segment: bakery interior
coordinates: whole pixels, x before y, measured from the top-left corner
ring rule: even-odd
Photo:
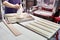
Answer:
[[[0,0],[0,40],[60,40],[60,0]]]

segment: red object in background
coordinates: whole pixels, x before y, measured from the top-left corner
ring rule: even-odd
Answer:
[[[56,23],[60,22],[60,16],[58,17],[56,17],[54,18]]]
[[[54,9],[50,9],[42,7],[41,9],[44,10],[52,12],[53,10]]]
[[[54,21],[57,23],[60,22],[60,16],[58,17],[54,17]],[[59,37],[59,33],[57,32],[56,36],[56,40],[59,40],[58,35]]]

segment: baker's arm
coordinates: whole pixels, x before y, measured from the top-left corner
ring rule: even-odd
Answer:
[[[3,1],[3,5],[5,5],[7,7],[12,8],[19,9],[20,5],[19,7],[19,4],[15,4],[15,5],[10,3],[7,1]]]

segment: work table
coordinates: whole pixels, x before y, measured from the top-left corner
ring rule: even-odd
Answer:
[[[14,27],[18,29],[21,33],[21,35],[17,36],[14,35],[6,26],[3,22],[0,22],[0,40],[38,40],[36,39],[40,40],[44,40],[47,39],[43,37],[27,29],[17,24],[12,24]]]
[[[48,39],[51,39],[51,37],[53,37],[53,35],[55,35],[56,32],[60,29],[60,25],[41,18],[31,15],[36,20],[26,21],[26,22],[22,22],[18,24],[16,23],[15,24],[10,24],[13,25],[14,28],[16,28],[21,34],[17,36],[16,36],[10,31],[9,28],[4,24],[4,22],[0,22],[0,40],[48,40]],[[38,30],[37,26],[34,26],[34,28],[32,28],[33,26],[28,27],[30,28],[30,30],[26,28],[26,25],[31,25],[29,23],[32,23],[35,24],[33,23],[34,21],[39,20],[40,21],[40,27],[44,27],[43,30],[45,27],[52,27],[52,29],[54,29],[54,31],[52,30],[51,29],[49,30],[49,28],[47,28],[47,31],[49,30],[50,32],[52,32],[52,33],[46,32],[49,33],[48,36],[44,37],[44,35],[42,35],[41,34],[40,35],[32,31],[31,31],[33,29],[37,32],[39,33],[40,31],[39,30],[42,30],[40,29]],[[44,30],[44,31],[41,31],[45,33],[46,31]],[[34,29],[35,27],[36,29]],[[48,25],[48,26],[45,26]],[[25,24],[25,23],[27,23]],[[44,23],[45,23],[45,24]],[[37,25],[38,25],[38,24]],[[44,25],[43,24],[44,24]],[[32,29],[31,28],[32,28]],[[39,31],[39,32],[38,32]],[[46,34],[47,35],[47,34]],[[50,35],[51,34],[51,35]],[[47,38],[46,38],[47,37]]]

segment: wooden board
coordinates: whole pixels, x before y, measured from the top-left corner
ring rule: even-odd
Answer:
[[[21,33],[15,28],[14,27],[12,24],[8,24],[5,20],[3,20],[4,24],[8,27],[7,28],[11,29],[10,30],[15,36],[19,36]]]

